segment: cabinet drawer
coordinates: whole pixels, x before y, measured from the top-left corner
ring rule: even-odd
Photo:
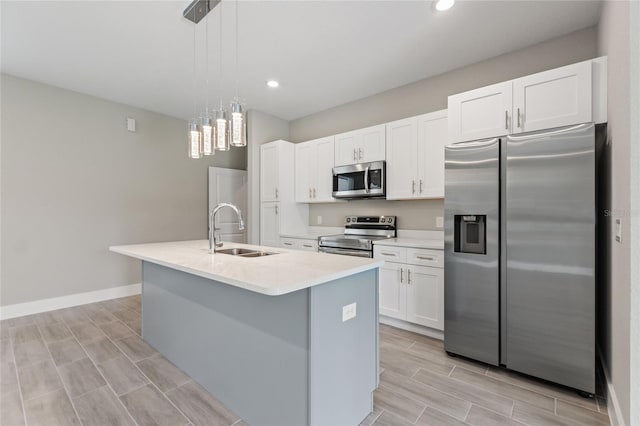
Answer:
[[[414,248],[407,248],[406,263],[415,265],[419,265],[432,267],[443,268],[444,266],[444,252],[440,250],[420,249]]]
[[[296,247],[296,243],[294,239],[285,238],[281,238],[280,242],[282,247],[290,249],[295,249]]]
[[[318,245],[317,240],[311,240],[301,239],[296,242],[296,246],[299,250],[310,251],[318,251]]]
[[[374,258],[383,259],[394,262],[405,262],[406,258],[406,253],[407,249],[403,247],[399,247],[383,246],[374,245]]]

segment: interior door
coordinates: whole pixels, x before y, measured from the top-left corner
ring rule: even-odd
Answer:
[[[416,154],[418,150],[418,137],[417,122],[415,117],[392,122],[386,124],[387,140],[387,166],[386,170],[387,174],[386,180],[387,188],[387,199],[407,199],[414,198],[418,190],[417,173],[418,164],[417,166]]]
[[[595,178],[594,124],[588,124],[550,131],[508,137],[506,149],[506,274],[507,318],[506,365],[512,369],[561,384],[593,393],[595,384]]]
[[[243,212],[245,223],[247,223],[247,171],[213,167],[209,167],[209,213],[220,203],[230,203],[235,205]],[[245,243],[247,239],[246,234],[246,229],[241,231],[238,228],[239,224],[237,216],[231,209],[223,208],[216,216],[217,227],[220,229],[219,234],[222,240],[232,242]]]

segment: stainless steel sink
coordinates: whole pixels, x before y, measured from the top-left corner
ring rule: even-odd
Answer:
[[[216,250],[215,253],[218,253],[231,255],[245,257],[259,257],[271,255],[278,253],[273,252],[269,252],[243,248],[230,248],[228,249],[224,249]]]

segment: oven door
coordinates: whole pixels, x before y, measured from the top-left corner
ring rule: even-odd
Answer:
[[[385,196],[385,161],[377,162],[363,163],[333,168],[333,197],[345,199],[362,198],[377,198]]]
[[[318,251],[322,253],[338,254],[345,255],[361,257],[372,258],[374,254],[369,250],[358,250],[341,248],[327,247],[319,247]]]

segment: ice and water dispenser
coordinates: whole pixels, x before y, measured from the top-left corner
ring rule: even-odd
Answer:
[[[486,254],[486,215],[454,215],[455,222],[454,237],[454,251],[459,253]]]

